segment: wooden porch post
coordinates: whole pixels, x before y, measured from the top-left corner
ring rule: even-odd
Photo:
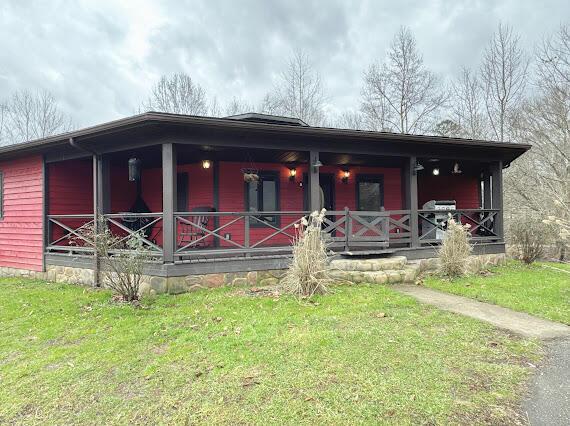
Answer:
[[[486,209],[490,209],[492,208],[492,204],[491,202],[492,198],[491,189],[491,178],[490,174],[488,170],[483,171],[483,208]]]
[[[110,172],[109,159],[106,157],[98,154],[97,159],[97,200],[98,210],[99,214],[106,214],[110,212]]]
[[[176,146],[171,143],[164,143],[162,146],[162,166],[163,188],[163,263],[173,263],[176,240],[176,234],[174,214],[176,209],[177,177],[176,168],[177,164],[176,153]]]
[[[309,154],[308,180],[309,190],[309,194],[308,207],[311,212],[320,209],[320,191],[319,172],[319,168],[318,164],[320,164],[318,151],[310,151]]]
[[[412,248],[420,246],[419,237],[418,203],[417,177],[417,173],[415,170],[417,159],[415,156],[411,156],[404,164],[403,182],[402,183],[404,191],[404,207],[406,210],[410,210],[411,245]]]
[[[93,153],[92,160],[92,176],[93,208],[93,219],[94,241],[95,246],[93,247],[94,251],[94,259],[93,257],[94,264],[93,268],[94,270],[94,286],[99,287],[100,285],[100,276],[99,272],[100,268],[99,258],[97,248],[97,243],[98,235],[100,231],[99,222],[100,207],[99,206],[99,192],[100,188],[99,181],[99,155]]]
[[[93,227],[95,234],[95,241],[98,235],[102,230],[100,224],[101,215],[108,213],[110,206],[110,187],[109,164],[108,160],[99,154],[93,154],[92,159],[93,187]],[[100,277],[100,260],[95,246],[94,249],[94,286],[101,286]]]
[[[500,239],[504,239],[503,218],[503,186],[502,171],[503,165],[502,160],[491,164],[491,174],[492,182],[491,180],[492,190],[492,209],[498,209],[499,211],[495,217],[495,231],[500,238]]]

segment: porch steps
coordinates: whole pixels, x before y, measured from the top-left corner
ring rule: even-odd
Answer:
[[[350,259],[344,258],[332,260],[330,264],[331,274],[335,279],[349,281],[355,283],[374,283],[379,284],[414,283],[419,274],[420,268],[418,263],[408,263],[407,258],[403,256],[394,256],[390,257],[361,259],[355,258]]]

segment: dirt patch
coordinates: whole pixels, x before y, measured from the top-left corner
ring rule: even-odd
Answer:
[[[263,287],[253,287],[245,289],[241,289],[233,293],[240,296],[253,297],[262,297],[279,298],[283,293],[282,287],[278,286],[265,286]]]

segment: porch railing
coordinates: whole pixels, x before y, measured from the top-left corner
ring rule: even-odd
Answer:
[[[496,220],[500,212],[500,209],[463,209],[459,210],[447,211],[425,210],[419,210],[419,241],[423,244],[438,244],[442,240],[437,236],[447,229],[447,219],[450,215],[456,221],[464,224],[470,225],[471,240],[475,242],[488,241],[495,241],[502,238],[496,228]],[[437,219],[438,216],[443,219]]]
[[[46,248],[48,252],[78,253],[91,254],[94,250],[93,232],[94,220],[94,214],[70,214],[68,215],[47,215],[47,234],[48,238]],[[149,251],[152,257],[162,256],[162,227],[163,213],[118,213],[102,215],[106,225],[114,235],[118,237],[114,244],[118,247],[121,243],[132,237],[137,237]],[[115,250],[111,247],[111,252],[118,251],[119,247]]]
[[[308,215],[309,211],[273,211],[269,212],[174,212],[175,234],[174,261],[222,256],[246,256],[288,253],[303,218]],[[442,231],[446,229],[448,212],[429,210],[418,210],[418,230],[413,230],[411,210],[369,211],[359,211],[347,209],[336,211],[327,211],[323,225],[331,250],[338,251],[378,250],[390,248],[411,248],[440,244]],[[90,231],[95,217],[87,214],[47,215],[47,238],[46,251],[54,253],[92,254],[94,245]],[[133,236],[140,239],[154,257],[159,258],[163,255],[163,212],[151,213],[116,213],[102,215],[108,227],[119,239],[118,244]],[[454,218],[462,223],[471,225],[470,231],[474,242],[497,241],[503,239],[495,225],[500,209],[463,209],[449,212]],[[445,215],[443,219],[435,215]],[[418,243],[413,246],[414,239]]]

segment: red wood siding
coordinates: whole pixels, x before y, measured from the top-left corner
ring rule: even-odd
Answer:
[[[431,200],[455,200],[458,209],[476,209],[480,207],[479,183],[479,179],[476,177],[464,175],[436,176],[430,175],[422,175],[418,177],[418,205],[421,210],[423,204]]]
[[[4,176],[3,188],[4,192],[3,211],[4,215],[0,222],[0,266],[37,271],[41,271],[43,267],[43,184],[43,159],[39,156],[33,156],[0,163],[0,170]]]
[[[70,160],[47,164],[48,196],[48,214],[53,215],[82,214],[89,215],[93,215],[93,186],[92,163],[91,159],[81,159],[77,160]],[[55,241],[69,232],[54,224],[50,226],[50,234],[49,239],[50,243]],[[76,229],[91,220],[90,218],[80,219],[61,219],[56,219],[71,228]],[[67,245],[68,241],[63,240],[59,244]],[[75,242],[80,244],[79,239]]]
[[[325,166],[320,169],[320,173],[332,173],[335,178],[335,210],[341,210],[347,207],[352,210],[356,210],[356,181],[358,175],[382,175],[384,180],[384,206],[386,210],[397,210],[402,209],[401,168],[365,167],[361,166],[349,167],[350,176],[346,184],[341,181],[343,169],[341,167],[329,166]]]
[[[342,168],[335,166],[325,166],[320,169],[320,173],[329,173],[334,175],[335,201],[335,210],[341,210],[347,207],[351,209],[356,209],[356,179],[359,174],[371,174],[384,175],[384,205],[387,210],[392,209],[396,210],[402,207],[401,168],[355,167],[350,168],[351,176],[346,184],[341,181]],[[220,191],[219,198],[220,202],[219,211],[245,211],[245,201],[243,176],[240,169],[244,166],[240,163],[225,162],[220,164]],[[297,166],[297,175],[295,181],[289,181],[289,168],[284,165],[269,163],[256,163],[255,167],[262,171],[278,171],[280,178],[280,211],[303,211],[304,188],[301,184],[303,173],[307,171],[306,166]],[[244,240],[244,226],[241,221],[238,225],[232,225],[224,229],[223,233],[229,232],[233,240],[241,244]],[[257,228],[251,227],[251,243],[257,242],[275,231],[269,228]],[[267,245],[276,244],[286,244],[290,241],[282,234],[267,241]],[[281,227],[296,219],[298,215],[281,217]],[[220,220],[220,225],[227,223],[232,219],[224,218]],[[292,228],[289,232],[293,232]]]
[[[92,213],[92,178],[90,162],[69,161],[59,163],[50,170],[50,213]],[[323,166],[319,172],[334,175],[335,209],[356,208],[356,180],[359,175],[382,175],[384,180],[384,207],[388,210],[397,210],[402,208],[402,193],[401,168],[388,168],[355,166],[350,168],[351,175],[347,183],[341,182],[342,166]],[[245,209],[245,187],[241,170],[243,164],[235,162],[221,162],[219,166],[219,212],[239,212]],[[273,163],[256,163],[256,167],[261,171],[274,171],[279,173],[279,204],[282,211],[302,211],[305,189],[301,183],[307,169],[305,165],[298,165],[296,181],[289,181],[289,166]],[[214,207],[214,188],[213,169],[203,169],[200,163],[179,165],[178,172],[188,172],[188,197],[190,210],[200,207]],[[136,197],[136,183],[128,181],[128,168],[113,166],[111,170],[111,213],[130,211]],[[160,168],[142,170],[142,196],[152,212],[162,212],[162,173]],[[226,227],[221,233],[231,233],[231,239],[241,244],[244,242],[244,222]],[[251,226],[251,241],[252,245],[275,231],[267,227],[255,227]],[[289,239],[284,236],[277,236],[268,241],[266,245],[277,244],[287,244]],[[161,225],[158,225],[153,236],[158,244],[162,243]],[[297,215],[281,217],[281,227],[297,218]],[[220,226],[226,224],[234,218],[221,217]],[[208,226],[212,229],[213,219]],[[226,246],[230,243],[222,243]]]
[[[93,185],[92,164],[92,160],[70,160],[62,162],[52,163],[47,165],[48,180],[48,207],[49,214],[55,215],[60,214],[93,214]]]

